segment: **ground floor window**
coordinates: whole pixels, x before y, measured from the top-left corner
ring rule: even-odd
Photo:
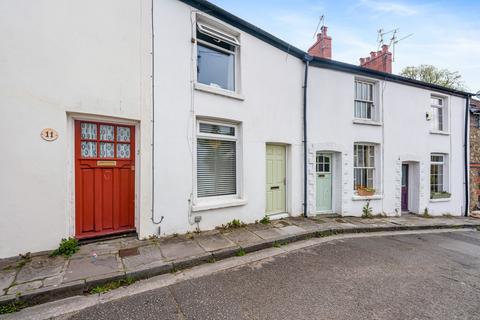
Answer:
[[[431,198],[443,198],[451,196],[448,192],[446,183],[447,179],[446,160],[446,155],[442,154],[431,154],[430,177],[430,188]]]
[[[199,121],[197,128],[197,148],[196,152],[197,160],[197,197],[201,198],[219,196],[233,195],[237,194],[237,127],[233,125]]]
[[[374,179],[375,173],[375,146],[370,144],[365,144],[356,143],[354,146],[354,190],[365,188],[372,189],[375,187]]]

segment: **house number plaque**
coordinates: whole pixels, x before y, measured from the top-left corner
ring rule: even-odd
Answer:
[[[50,128],[46,128],[41,131],[41,136],[44,140],[49,141],[53,141],[57,139],[58,137],[58,132],[54,129]]]

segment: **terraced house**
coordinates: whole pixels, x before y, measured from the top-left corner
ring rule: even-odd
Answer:
[[[214,228],[235,219],[251,223],[267,215],[273,218],[301,215],[333,214],[359,216],[368,202],[374,214],[399,215],[403,212],[461,215],[468,214],[468,105],[469,94],[405,78],[391,74],[392,62],[388,46],[361,59],[358,66],[334,61],[333,42],[325,26],[308,52],[298,49],[253,25],[203,0],[130,0],[76,1],[44,0],[24,6],[19,2],[0,5],[0,34],[4,40],[0,58],[0,89],[2,148],[5,152],[1,189],[0,257],[55,248],[61,238],[71,236],[84,239],[134,231],[140,238]]]

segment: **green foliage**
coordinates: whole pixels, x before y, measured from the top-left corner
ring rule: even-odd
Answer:
[[[265,225],[270,223],[270,218],[267,216],[265,216],[259,221],[260,223]]]
[[[78,240],[74,238],[70,237],[67,239],[63,238],[60,243],[59,248],[58,248],[52,252],[50,256],[53,257],[57,256],[62,255],[66,257],[69,257],[76,253],[79,249],[79,247]]]
[[[244,256],[246,253],[244,249],[242,248],[241,248],[237,251],[236,256]]]
[[[440,192],[432,192],[430,196],[431,199],[440,199],[449,198],[451,197],[451,193],[444,191]]]
[[[136,280],[132,277],[126,277],[125,279],[121,279],[116,281],[109,282],[105,284],[94,287],[89,290],[90,295],[91,294],[98,294],[107,292],[118,288],[123,286],[127,286],[133,284]]]
[[[0,306],[0,314],[5,314],[17,312],[24,308],[28,307],[27,306],[24,302],[20,301],[16,301],[6,305]]]
[[[370,206],[370,201],[367,201],[366,205],[362,208],[362,218],[366,218],[369,219],[373,218],[372,212],[372,208]]]
[[[217,260],[213,257],[210,258],[206,261],[209,263],[215,263],[216,261]]]
[[[432,65],[421,65],[417,67],[413,66],[405,67],[400,73],[402,76],[413,79],[426,82],[453,89],[462,90],[467,90],[467,89],[461,75],[458,71],[452,71],[445,69],[439,69]]]
[[[246,226],[246,224],[238,219],[233,219],[232,221],[227,223],[226,225],[222,225],[223,228],[226,229],[232,229],[241,228]]]
[[[429,208],[425,208],[424,210],[423,217],[426,218],[431,218],[433,217],[429,214],[428,209]]]

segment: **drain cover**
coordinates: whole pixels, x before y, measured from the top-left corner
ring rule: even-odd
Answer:
[[[139,252],[138,247],[133,247],[135,248],[131,248],[121,249],[118,251],[119,255],[121,258],[130,256],[134,256],[139,255]]]

